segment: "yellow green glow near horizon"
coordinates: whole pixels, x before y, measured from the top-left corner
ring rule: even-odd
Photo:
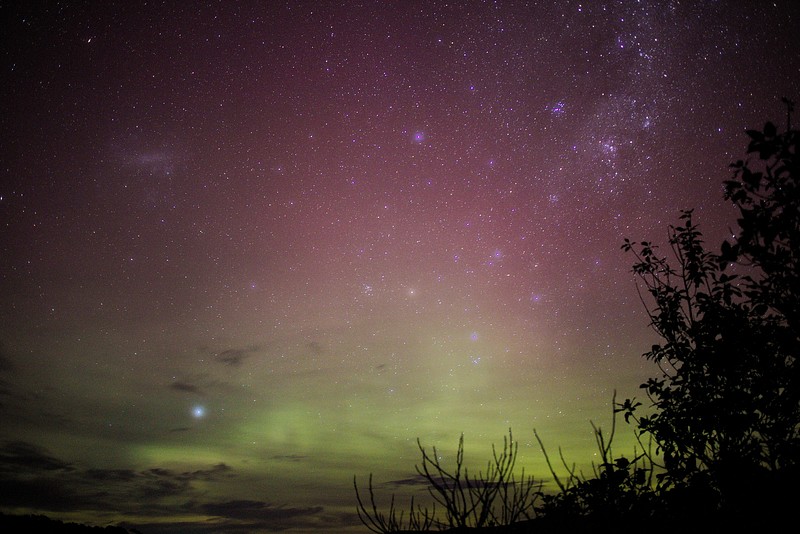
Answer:
[[[632,259],[619,249],[624,239],[662,241],[682,209],[695,208],[695,219],[712,247],[726,237],[736,215],[720,191],[731,162],[744,156],[747,129],[786,116],[779,96],[800,97],[799,56],[795,49],[800,3],[783,1],[748,10],[707,2],[430,2],[278,2],[102,2],[89,8],[73,3],[16,3],[3,12],[0,179],[0,512],[36,512],[101,525],[122,523],[146,534],[206,534],[234,527],[252,532],[365,532],[355,513],[354,476],[365,483],[372,472],[380,499],[424,489],[411,483],[420,457],[416,440],[450,460],[463,433],[467,464],[479,470],[510,430],[520,445],[518,467],[547,482],[551,477],[533,433],[535,428],[554,459],[560,446],[566,459],[588,471],[597,458],[590,420],[610,431],[612,396],[644,400],[639,385],[658,371],[641,357],[656,340],[630,270]],[[615,452],[632,456],[635,444],[632,427],[618,420]]]

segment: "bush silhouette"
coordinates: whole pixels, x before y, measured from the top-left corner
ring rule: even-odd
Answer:
[[[610,432],[606,437],[600,427],[591,422],[600,462],[592,464],[592,472],[588,476],[578,472],[574,464],[568,464],[559,447],[559,457],[567,475],[562,479],[556,472],[542,440],[534,429],[535,435],[558,490],[556,494],[542,494],[542,506],[537,507],[538,516],[565,521],[579,517],[589,518],[595,523],[615,523],[620,520],[651,517],[656,506],[655,477],[659,468],[653,461],[652,449],[633,450],[632,459],[622,456],[613,456],[612,447],[616,431],[617,414],[621,411],[616,405],[616,392],[611,402],[614,408]]]
[[[630,399],[621,406],[627,418],[635,419],[641,434],[652,436],[664,461],[663,488],[691,494],[694,502],[702,495],[704,508],[738,514],[755,506],[770,510],[783,500],[797,469],[800,447],[800,376],[798,365],[800,350],[800,213],[799,164],[797,154],[798,132],[790,129],[782,134],[769,122],[762,131],[750,130],[748,153],[757,155],[756,160],[733,163],[734,178],[725,182],[725,197],[736,205],[741,215],[735,244],[724,242],[718,255],[707,250],[690,211],[682,212],[680,226],[670,227],[669,240],[673,258],[672,263],[649,242],[633,243],[627,239],[622,247],[637,258],[633,270],[649,295],[648,310],[652,326],[663,340],[644,355],[659,365],[662,374],[642,385],[652,403],[654,414],[637,417],[638,403]],[[758,491],[742,489],[742,481],[761,486]]]
[[[358,513],[362,523],[374,532],[424,531],[433,528],[474,528],[506,526],[531,517],[534,512],[534,504],[541,493],[541,484],[525,474],[523,469],[518,478],[514,471],[518,449],[511,430],[503,442],[503,449],[492,448],[492,459],[488,461],[485,471],[479,471],[476,476],[471,475],[464,463],[464,436],[459,439],[455,464],[452,468],[444,467],[435,446],[430,453],[417,441],[422,458],[421,464],[416,466],[417,473],[427,484],[427,489],[434,503],[431,508],[416,506],[412,497],[407,525],[403,522],[403,512],[397,513],[392,495],[389,511],[385,514],[378,511],[370,474],[368,487],[370,507],[366,506],[360,495],[355,476],[354,483],[358,505]],[[443,511],[444,517],[437,515],[437,503]]]
[[[407,524],[391,502],[388,515],[378,511],[370,475],[369,487],[370,507],[365,506],[354,479],[360,519],[375,533],[483,527],[495,532],[559,531],[587,532],[606,527],[624,531],[674,532],[679,529],[739,532],[783,529],[791,519],[800,467],[800,212],[800,162],[797,151],[800,132],[791,128],[792,101],[784,100],[787,106],[787,131],[780,133],[771,122],[761,130],[747,130],[749,159],[732,163],[733,178],[725,182],[725,197],[740,210],[735,242],[722,242],[719,254],[707,249],[691,210],[682,211],[679,224],[668,228],[668,255],[663,255],[653,242],[625,240],[622,249],[634,256],[633,270],[653,329],[662,340],[643,355],[656,364],[661,373],[641,386],[650,402],[645,411],[640,400],[613,401],[614,415],[609,436],[592,424],[601,460],[586,477],[558,453],[567,475],[559,478],[540,437],[534,432],[558,490],[546,495],[532,477],[513,478],[517,446],[510,433],[500,453],[495,449],[485,471],[472,478],[463,466],[463,435],[459,443],[456,465],[451,472],[440,464],[435,448],[431,455],[419,444],[423,462],[416,470],[426,483],[435,505],[430,509],[412,504]],[[633,426],[642,448],[630,458],[612,455],[617,413]],[[437,516],[436,503],[444,509],[444,518]]]

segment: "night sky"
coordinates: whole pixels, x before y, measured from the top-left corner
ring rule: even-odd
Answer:
[[[360,531],[351,479],[373,473],[381,496],[412,491],[418,439],[441,450],[446,463],[464,433],[467,457],[481,466],[511,427],[520,444],[520,465],[540,479],[549,477],[532,430],[553,450],[584,466],[596,457],[590,421],[609,426],[612,396],[641,396],[637,386],[658,371],[640,356],[655,342],[630,269],[633,258],[619,250],[624,238],[662,242],[682,209],[691,208],[712,249],[733,232],[736,212],[721,195],[730,163],[745,156],[747,129],[787,120],[781,97],[800,98],[800,3],[735,1],[440,2],[431,0],[387,2],[2,2],[0,108],[0,510],[103,525],[123,523],[147,533],[252,532],[288,528],[301,532]],[[628,452],[633,429],[620,424],[618,453]]]

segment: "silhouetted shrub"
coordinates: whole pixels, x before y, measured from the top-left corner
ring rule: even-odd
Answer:
[[[632,459],[622,456],[613,456],[612,447],[616,431],[617,414],[622,410],[617,407],[615,394],[612,400],[613,412],[610,432],[606,437],[600,427],[591,422],[598,452],[600,463],[592,463],[592,471],[589,476],[577,471],[575,465],[567,462],[559,447],[559,457],[567,475],[561,478],[555,470],[542,440],[534,429],[534,434],[544,455],[558,491],[552,494],[543,494],[541,506],[537,508],[538,514],[552,520],[556,518],[566,521],[571,518],[584,517],[605,523],[651,518],[657,507],[657,496],[655,478],[658,466],[654,464],[652,450],[633,451]]]
[[[541,493],[541,485],[522,470],[518,479],[514,472],[518,448],[509,429],[509,436],[503,440],[503,449],[492,448],[492,459],[487,462],[486,469],[472,476],[464,463],[464,439],[462,435],[459,441],[455,465],[451,468],[443,466],[435,446],[430,453],[417,441],[422,458],[421,464],[416,466],[417,473],[427,482],[427,489],[434,502],[431,509],[415,506],[413,498],[409,509],[408,523],[403,522],[404,513],[396,511],[392,495],[388,512],[384,513],[377,508],[371,474],[368,488],[370,503],[368,508],[361,497],[355,477],[354,486],[358,503],[358,513],[362,523],[374,532],[424,531],[433,528],[478,528],[510,525],[524,519],[530,519],[534,512],[534,504]],[[437,514],[437,503],[444,514],[443,518]]]
[[[786,473],[797,471],[800,448],[800,261],[800,162],[797,155],[798,131],[780,132],[769,122],[762,131],[750,130],[748,154],[757,154],[757,160],[733,163],[734,178],[725,182],[725,197],[735,203],[741,214],[736,242],[724,242],[718,255],[707,250],[690,211],[683,211],[680,225],[669,229],[669,243],[673,258],[660,255],[653,243],[624,241],[623,249],[636,255],[633,270],[649,295],[647,306],[652,326],[663,340],[644,355],[659,366],[662,374],[642,385],[655,410],[650,415],[638,416],[636,409],[639,404],[629,399],[623,406],[626,418],[634,418],[641,434],[653,436],[666,469],[662,477],[665,503],[689,515],[700,502],[705,510],[721,509],[734,516],[758,506],[760,511],[772,510],[786,489]]]
[[[388,513],[378,511],[370,475],[369,484],[370,508],[364,505],[354,478],[360,520],[376,533],[483,527],[487,532],[593,532],[597,531],[673,533],[678,530],[729,532],[771,532],[792,523],[800,470],[800,178],[800,162],[797,151],[800,132],[791,128],[792,102],[787,103],[787,132],[781,133],[769,122],[762,131],[750,130],[748,152],[758,159],[733,163],[733,179],[725,182],[725,195],[740,211],[735,243],[723,242],[719,254],[708,251],[690,210],[682,212],[679,225],[668,228],[669,256],[661,255],[654,243],[625,240],[622,249],[636,256],[633,271],[645,290],[641,296],[652,326],[662,340],[643,355],[658,366],[661,374],[641,385],[651,403],[646,414],[641,413],[642,403],[630,398],[614,406],[611,431],[608,437],[592,423],[600,460],[586,476],[558,454],[567,475],[558,475],[540,437],[534,431],[557,489],[550,495],[523,473],[518,483],[512,475],[517,449],[510,432],[501,452],[494,451],[485,473],[472,477],[463,466],[463,435],[459,443],[454,471],[442,466],[435,448],[430,456],[418,441],[423,460],[417,471],[428,484],[434,508],[415,507],[413,499],[407,525],[394,506],[393,496]],[[611,453],[618,413],[635,426],[641,450],[629,458]],[[436,504],[444,510],[444,519],[437,516]]]

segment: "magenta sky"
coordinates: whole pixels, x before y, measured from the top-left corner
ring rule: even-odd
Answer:
[[[780,97],[800,98],[800,3],[781,2],[441,2],[33,2],[26,7],[3,7],[0,178],[0,512],[44,514],[103,525],[123,523],[149,533],[293,529],[297,532],[359,531],[351,478],[374,472],[382,494],[410,489],[390,482],[409,479],[418,460],[415,439],[451,452],[464,432],[468,456],[480,463],[511,427],[521,443],[522,461],[535,476],[547,475],[531,429],[579,463],[593,460],[590,420],[607,425],[612,393],[630,397],[654,370],[640,356],[653,342],[626,257],[619,249],[623,238],[662,240],[681,209],[695,208],[695,218],[715,248],[736,219],[721,197],[730,162],[745,156],[745,129],[786,120]]]

